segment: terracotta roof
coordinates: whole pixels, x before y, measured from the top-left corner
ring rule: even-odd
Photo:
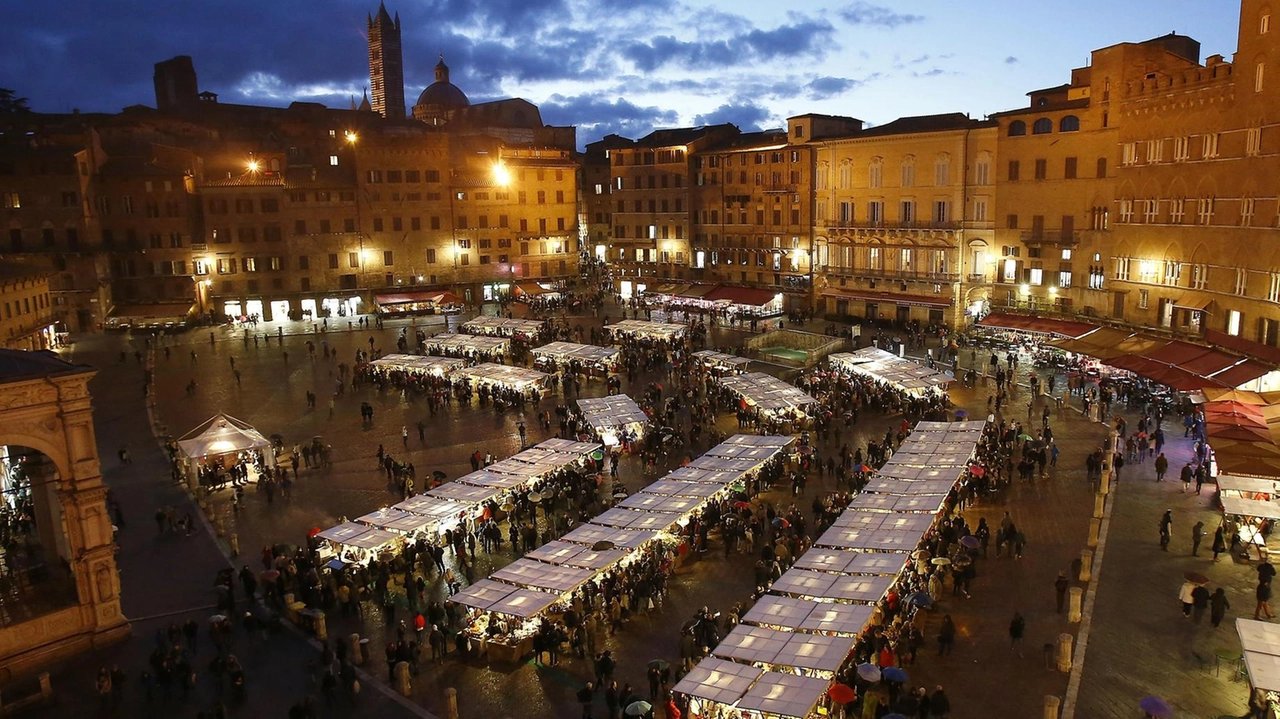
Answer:
[[[930,115],[902,117],[891,122],[848,135],[847,137],[854,138],[901,134],[906,134],[971,129],[993,126],[994,123],[972,119],[961,112]]]

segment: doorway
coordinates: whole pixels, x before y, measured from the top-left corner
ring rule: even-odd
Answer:
[[[289,317],[290,307],[290,302],[286,300],[270,301],[271,319],[274,321],[281,321],[292,318]]]
[[[239,301],[226,301],[223,306],[223,314],[228,317],[235,318],[239,318],[244,316],[242,305]]]
[[[301,310],[303,318],[314,319],[317,317],[317,304],[315,299],[304,299],[300,301]]]
[[[245,309],[246,315],[251,316],[256,315],[259,320],[263,319],[263,302],[260,300],[248,300],[245,305]]]

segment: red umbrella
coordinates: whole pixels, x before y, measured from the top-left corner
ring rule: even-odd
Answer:
[[[312,527],[308,532],[308,538],[312,538],[319,534],[322,530],[318,527]]]
[[[856,697],[856,692],[853,688],[841,683],[836,683],[831,686],[828,691],[828,695],[833,702],[840,704],[846,704],[853,701]]]
[[[750,508],[750,503],[746,501],[737,501],[732,504],[733,508],[741,509]]]
[[[985,468],[979,465],[969,465],[969,472],[975,476],[981,477],[985,475]]]

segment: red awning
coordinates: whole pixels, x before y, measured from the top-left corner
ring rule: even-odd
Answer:
[[[1212,375],[1212,379],[1219,381],[1226,386],[1235,388],[1262,377],[1274,369],[1269,365],[1253,359],[1249,359]]]
[[[755,288],[719,286],[704,295],[703,299],[710,301],[728,301],[736,305],[762,306],[772,302],[779,293],[770,290]]]
[[[1177,364],[1181,368],[1199,375],[1209,377],[1242,361],[1240,357],[1216,350],[1211,351],[1192,360]]]
[[[1164,345],[1141,353],[1143,357],[1172,365],[1180,366],[1214,351],[1209,348],[1185,342],[1175,340]]]
[[[1261,360],[1276,366],[1280,366],[1280,349],[1215,330],[1206,329],[1204,335],[1205,340],[1213,344],[1244,355]]]
[[[380,305],[391,305],[422,302],[433,302],[437,304],[461,303],[461,299],[449,292],[437,289],[412,292],[385,293],[375,294],[375,302]]]
[[[1047,317],[1040,317],[1000,313],[995,313],[986,316],[977,324],[981,326],[1032,332],[1043,334],[1054,334],[1065,338],[1076,339],[1098,329],[1097,325]]]
[[[837,290],[825,293],[836,298],[879,304],[890,304],[904,306],[921,306],[939,308],[946,308],[952,306],[952,299],[948,297],[936,296],[901,294],[885,292],[865,291],[841,291]]]

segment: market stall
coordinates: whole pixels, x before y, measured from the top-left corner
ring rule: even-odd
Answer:
[[[545,373],[521,367],[491,363],[486,363],[461,369],[454,373],[455,378],[470,380],[479,386],[495,387],[515,390],[527,394],[541,387],[548,377]]]
[[[276,466],[276,458],[271,442],[249,424],[224,414],[217,414],[177,440],[183,459],[182,465],[190,486],[208,489],[224,486],[230,479],[241,477],[248,482],[256,482],[261,470]]]
[[[712,650],[712,656],[753,664],[766,668],[770,666],[783,666],[801,670],[814,676],[831,679],[840,668],[856,642],[853,637],[802,634],[755,625],[739,624]]]
[[[673,341],[681,339],[686,335],[687,327],[682,324],[670,324],[637,320],[624,320],[604,326],[612,335],[615,340],[631,337],[645,339],[654,339],[668,341]]]
[[[692,354],[693,359],[699,366],[717,376],[735,375],[745,373],[750,362],[748,358],[723,353],[713,350],[702,350]]]
[[[1266,501],[1272,502],[1280,499],[1280,479],[1248,477],[1224,474],[1218,474],[1217,479],[1217,486],[1221,499],[1232,498]]]
[[[626,395],[610,395],[604,397],[578,399],[577,404],[586,422],[608,448],[621,444],[624,440],[629,444],[637,442],[644,438],[650,419],[633,399]]]
[[[437,377],[445,375],[463,366],[465,362],[462,358],[440,356],[424,355],[391,354],[372,361],[369,366],[374,369],[389,372],[403,372],[410,375],[428,375]]]
[[[392,532],[367,525],[353,522],[348,522],[319,532],[314,538],[321,541],[320,560],[337,559],[346,564],[365,564],[377,557],[383,552],[395,550],[403,540],[400,536]]]
[[[763,418],[781,422],[793,422],[803,424],[808,420],[808,414],[817,403],[816,399],[798,388],[770,375],[758,371],[744,374],[719,378],[720,384],[741,400],[747,407],[760,413]]]
[[[493,337],[459,334],[441,333],[428,338],[424,345],[428,354],[484,361],[495,360],[499,361],[510,352],[510,340],[503,337]]]
[[[1223,512],[1246,548],[1255,548],[1261,561],[1269,555],[1268,537],[1275,522],[1280,519],[1280,502],[1246,499],[1235,497],[1222,497]]]
[[[572,368],[584,370],[593,375],[603,375],[616,370],[620,350],[616,349],[561,341],[556,341],[532,350],[535,364],[554,372],[559,368]]]
[[[390,317],[403,316],[415,314],[451,314],[461,312],[465,304],[463,299],[445,290],[409,290],[394,292],[378,293],[373,297],[379,312]]]
[[[1252,689],[1263,694],[1268,719],[1280,715],[1280,627],[1273,623],[1240,617],[1236,619],[1236,628],[1241,644],[1244,673]]]
[[[537,336],[546,324],[540,320],[514,319],[481,315],[459,326],[460,332],[477,336],[510,337],[520,336],[531,339]]]
[[[837,371],[862,376],[888,385],[901,392],[909,394],[921,394],[929,392],[942,392],[955,378],[946,373],[898,356],[876,347],[869,347],[850,353],[838,353],[828,356],[832,367]]]

